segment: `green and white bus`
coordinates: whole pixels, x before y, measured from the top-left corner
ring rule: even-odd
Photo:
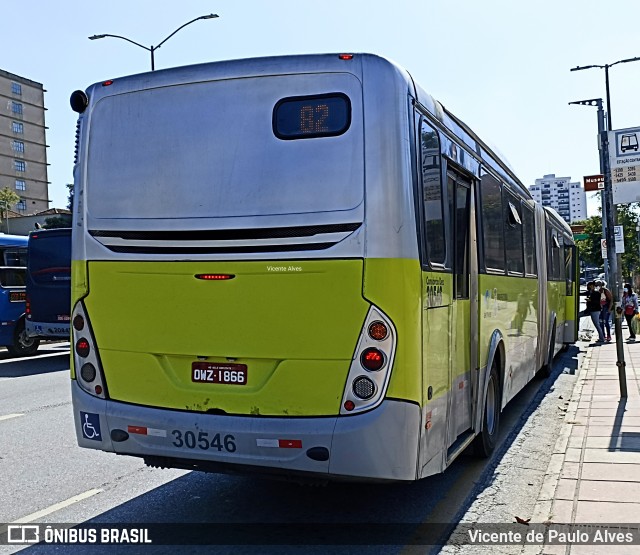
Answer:
[[[143,458],[148,465],[218,472],[254,472],[303,478],[412,481],[443,471],[471,443],[484,456],[494,449],[501,410],[541,370],[547,372],[557,351],[577,338],[577,258],[570,228],[555,213],[536,204],[509,167],[463,123],[419,87],[408,72],[380,56],[360,54],[275,57],[218,62],[140,74],[97,83],[72,95],[71,106],[78,112],[72,267],[73,402],[78,442],[83,447]]]

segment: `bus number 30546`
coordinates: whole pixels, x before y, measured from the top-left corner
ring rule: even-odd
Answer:
[[[229,433],[223,437],[218,432],[210,439],[209,433],[202,431],[198,432],[197,437],[195,432],[191,431],[171,430],[174,437],[173,445],[179,448],[185,447],[189,449],[193,449],[198,448],[202,450],[215,449],[232,453],[236,451],[235,437]]]

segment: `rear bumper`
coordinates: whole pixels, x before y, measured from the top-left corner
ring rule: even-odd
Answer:
[[[70,323],[34,322],[26,319],[25,324],[26,333],[30,337],[36,337],[56,339],[68,339],[70,336]]]
[[[420,408],[412,403],[393,400],[384,401],[378,408],[367,413],[351,416],[312,418],[276,418],[249,416],[228,416],[152,408],[101,399],[89,395],[72,379],[72,393],[76,433],[79,446],[128,455],[145,457],[153,465],[218,471],[250,469],[267,474],[273,471],[309,474],[321,477],[384,480],[415,480],[420,422]]]

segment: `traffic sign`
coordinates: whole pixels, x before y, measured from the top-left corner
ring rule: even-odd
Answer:
[[[608,132],[609,148],[609,156],[614,204],[628,203],[640,201],[640,128],[627,128]]]
[[[598,174],[599,175],[585,176],[583,177],[584,185],[584,190],[588,192],[591,191],[598,191],[604,189],[604,175]]]

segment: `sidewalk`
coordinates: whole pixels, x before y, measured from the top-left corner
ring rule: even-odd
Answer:
[[[600,344],[583,342],[579,344],[582,350],[586,349],[571,399],[559,400],[567,406],[564,428],[557,441],[532,518],[532,522],[611,524],[640,523],[640,334],[636,343],[626,341],[628,330],[625,323],[623,330],[626,378],[628,398],[621,399],[615,338],[611,343]],[[567,554],[578,555],[595,554],[640,553],[640,545],[575,545],[538,545],[538,552],[546,555]]]

